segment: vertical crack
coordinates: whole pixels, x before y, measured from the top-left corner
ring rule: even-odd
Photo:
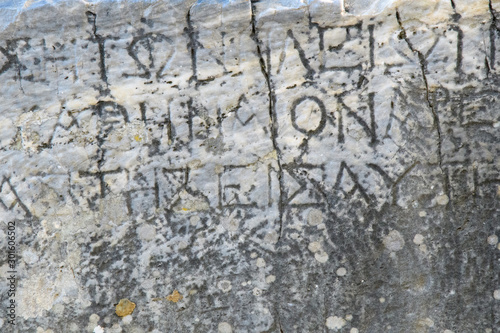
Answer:
[[[278,168],[279,194],[279,200],[278,204],[279,214],[279,222],[278,243],[280,240],[282,235],[283,229],[284,199],[283,171],[280,157],[281,153],[277,141],[278,132],[275,105],[276,97],[271,83],[270,74],[266,68],[266,64],[261,49],[262,42],[259,40],[256,28],[254,0],[250,0],[251,20],[251,37],[256,45],[256,51],[259,58],[260,69],[265,79],[268,91],[269,101],[269,108],[268,106],[270,121],[271,140],[273,147],[276,152]]]
[[[425,97],[428,105],[431,111],[433,116],[434,126],[436,129],[438,137],[437,148],[438,158],[440,170],[444,174],[442,166],[442,143],[441,128],[439,116],[436,111],[434,106],[431,101],[430,97],[428,81],[426,75],[426,61],[425,56],[412,45],[407,36],[406,31],[402,24],[399,12],[396,9],[396,18],[401,30],[400,38],[404,39],[408,46],[412,52],[417,54],[423,79],[425,86]]]
[[[493,1],[489,0],[488,7],[489,7],[489,11],[492,17],[492,22],[495,26],[496,28],[497,18],[495,14],[496,12],[493,8],[492,2]]]
[[[488,7],[492,18],[490,28],[490,61],[488,67],[487,67],[489,72],[490,69],[493,70],[495,69],[496,55],[496,48],[495,41],[496,37],[495,34],[500,30],[498,27],[498,21],[496,16],[496,12],[493,8],[492,2],[493,1],[489,0]]]

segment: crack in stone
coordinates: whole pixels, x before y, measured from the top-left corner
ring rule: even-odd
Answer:
[[[496,12],[493,8],[491,0],[489,0],[488,6],[490,14],[491,14],[492,18],[492,25],[495,26],[496,30],[499,31],[500,31],[500,30],[497,25],[497,18],[495,14]]]
[[[427,103],[432,113],[435,127],[437,132],[438,138],[437,146],[439,167],[440,167],[442,173],[445,174],[442,165],[442,141],[440,121],[439,116],[436,111],[435,108],[430,99],[429,87],[426,75],[426,62],[425,57],[421,52],[414,48],[412,44],[409,40],[407,36],[406,31],[401,21],[400,15],[398,10],[396,10],[396,18],[401,30],[400,38],[404,39],[408,46],[412,52],[417,54],[419,61],[420,66],[426,91],[425,96]]]
[[[497,21],[496,12],[493,8],[491,0],[489,0],[488,7],[492,18],[490,28],[490,43],[491,41],[490,48],[490,59],[487,69],[488,67],[488,75],[490,71],[495,69],[496,54],[495,56],[496,51],[495,40],[495,31],[500,32]]]
[[[252,31],[251,32],[251,37],[256,45],[256,51],[259,58],[260,69],[266,81],[269,98],[269,113],[270,121],[271,139],[273,147],[276,152],[276,158],[278,166],[279,196],[278,209],[279,207],[279,222],[278,243],[281,239],[283,229],[284,195],[283,172],[280,156],[281,154],[277,141],[277,131],[276,116],[274,111],[275,105],[275,96],[270,77],[270,73],[268,73],[261,49],[261,42],[258,38],[256,27],[254,1],[250,0],[251,20]]]

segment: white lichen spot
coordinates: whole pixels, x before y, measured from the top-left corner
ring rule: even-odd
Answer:
[[[51,282],[49,272],[43,273],[33,275],[22,282],[19,287],[19,294],[15,293],[19,300],[19,312],[17,315],[25,319],[38,317],[43,315],[43,312],[52,309],[56,291],[54,290],[58,286]]]
[[[218,281],[217,287],[225,293],[229,292],[232,288],[231,282],[227,280],[223,280],[219,282]]]
[[[447,329],[442,332],[444,333],[455,333],[452,331]]]
[[[53,333],[55,332],[51,329],[44,330],[42,327],[37,327],[36,333]]]
[[[419,246],[419,250],[424,253],[427,253],[427,246],[424,244],[420,244]]]
[[[336,272],[337,275],[343,277],[341,276],[345,276],[347,273],[347,272],[346,268],[342,267],[341,267],[337,269]]]
[[[327,261],[329,257],[327,253],[323,251],[318,251],[320,252],[315,253],[315,258],[318,262],[323,263],[327,262]]]
[[[266,243],[275,244],[276,244],[279,238],[279,236],[277,232],[273,230],[268,232],[267,232],[265,236],[264,235],[264,240]]]
[[[199,159],[195,159],[189,162],[188,163],[188,167],[192,170],[199,169],[204,166],[203,165],[202,161]]]
[[[350,333],[359,333],[359,330],[356,328],[351,328]]]
[[[488,244],[493,245],[491,246],[496,246],[498,242],[498,236],[497,236],[493,234],[494,235],[490,235],[487,239]]]
[[[149,224],[143,224],[136,229],[138,235],[141,240],[150,240],[154,239],[156,235],[156,231],[155,227]]]
[[[269,284],[273,283],[276,279],[277,278],[273,275],[268,275],[270,276],[267,276],[265,280],[267,284]]]
[[[500,288],[499,290],[495,290],[493,294],[494,299],[499,300],[500,300]]]
[[[122,328],[119,323],[114,323],[111,328],[110,328],[105,332],[108,333],[121,333],[123,332]],[[157,333],[154,331],[152,331],[152,333]]]
[[[426,318],[424,319],[420,319],[418,323],[419,323],[420,326],[434,327],[434,321],[430,318]]]
[[[311,242],[308,246],[308,250],[314,253],[320,251],[321,249],[321,244],[318,242]]]
[[[89,317],[89,322],[92,323],[96,323],[98,322],[100,318],[99,315],[95,314],[91,314]]]
[[[195,226],[199,223],[200,219],[200,217],[196,215],[194,217],[193,215],[190,219],[190,222],[191,226]]]
[[[98,322],[100,318],[97,314],[91,314],[89,317],[89,322],[86,328],[89,332],[90,331],[96,328]]]
[[[351,321],[353,318],[353,316],[351,315],[346,315],[345,319],[348,321]]]
[[[254,259],[259,255],[255,252],[254,252],[253,253],[252,252],[250,256],[253,260]]]
[[[258,258],[256,261],[256,266],[260,268],[262,268],[266,266],[266,263],[264,259],[262,258]]]
[[[443,194],[444,195],[439,195],[441,196],[436,197],[436,202],[440,205],[447,205],[449,202],[449,197],[447,195]]]
[[[132,321],[133,319],[132,315],[126,315],[128,316],[124,316],[122,319],[122,323],[125,325],[129,325]]]
[[[419,214],[420,217],[426,217],[427,215],[428,214],[424,211],[420,211]]]
[[[255,287],[252,292],[253,292],[253,295],[256,296],[261,296],[262,294],[262,290],[256,287]]]
[[[231,333],[233,332],[232,327],[229,323],[225,322],[222,322],[218,324],[218,332],[221,333]]]
[[[329,316],[326,321],[326,325],[329,329],[338,330],[342,328],[342,327],[346,325],[346,321],[343,318],[335,316]]]
[[[385,303],[385,301],[386,301],[384,297],[380,297],[382,298],[379,298],[379,302],[381,303]]]
[[[93,331],[93,333],[104,333],[104,329],[100,326],[99,325],[95,327]]]
[[[394,252],[400,251],[404,246],[405,242],[403,237],[398,231],[394,230],[393,230],[389,232],[389,233],[383,240],[384,245],[389,251]]]
[[[500,250],[500,242],[497,246],[497,249]]]
[[[308,224],[312,226],[316,226],[323,222],[323,213],[319,210],[314,208],[309,211],[307,218]]]
[[[413,242],[418,245],[422,244],[424,240],[424,236],[420,234],[416,234],[413,239]]]
[[[178,244],[178,249],[181,250],[185,249],[189,246],[188,245],[186,242],[182,241],[181,240]]]

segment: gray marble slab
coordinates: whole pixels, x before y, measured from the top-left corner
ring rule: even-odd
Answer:
[[[6,1],[0,5],[0,299],[2,308],[0,331],[48,333],[71,332],[117,333],[122,332],[351,332],[500,332],[500,201],[500,2],[484,0],[360,1],[355,0],[309,1],[45,1]]]

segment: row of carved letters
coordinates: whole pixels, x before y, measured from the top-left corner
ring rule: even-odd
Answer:
[[[363,22],[341,27],[323,27],[316,25],[318,36],[314,42],[319,45],[301,45],[293,31],[289,29],[285,38],[291,41],[298,53],[301,64],[306,71],[305,78],[312,79],[315,72],[314,67],[318,67],[320,73],[331,70],[344,70],[361,69],[362,63],[366,62],[369,68],[375,67],[375,25],[366,26],[368,33],[363,33]],[[148,80],[152,78],[159,80],[167,76],[166,69],[170,64],[176,52],[172,51],[175,47],[173,39],[163,34],[151,32],[145,33],[141,30],[139,34],[133,38],[126,48],[126,52],[136,65],[138,72],[134,73],[123,73],[123,77],[137,76]],[[7,40],[5,47],[0,47],[3,63],[0,63],[0,75],[11,69],[19,79],[22,72],[28,69],[28,62],[21,63],[21,58],[26,58],[23,54],[29,54],[33,51],[29,38],[19,38],[12,40]],[[192,79],[198,83],[210,82],[213,78],[199,78],[198,69],[202,66],[215,67],[220,66],[222,72],[225,72],[224,59],[211,54],[212,62],[198,60],[199,52],[206,49],[196,32],[190,32],[187,42],[188,51],[191,55]],[[88,41],[97,45],[99,54],[98,58],[100,75],[101,80],[108,85],[108,72],[106,60],[110,55],[106,48],[108,42],[117,41],[117,37],[92,34]],[[358,64],[352,64],[346,67],[342,65],[328,67],[326,57],[329,53],[334,57],[346,51],[358,55],[361,60]],[[345,29],[345,40],[338,45],[330,46],[325,43],[325,33],[333,29]],[[462,73],[462,43],[463,34],[458,26],[453,26],[451,30],[457,31],[457,48],[455,57],[457,73]],[[318,49],[323,56],[318,59],[321,63],[315,66],[311,62],[310,58],[306,57],[305,52],[308,49]],[[496,32],[490,35],[490,56],[492,57],[490,67],[494,69],[495,46]],[[367,44],[367,48],[360,52],[357,48],[346,50],[350,47],[348,42],[356,39]],[[62,56],[50,55],[42,58],[48,62],[67,61],[67,57],[61,52]],[[424,57],[429,57],[439,40],[446,37],[441,36],[435,39],[434,43]],[[58,46],[53,46],[54,53],[64,50],[64,43],[54,43]],[[395,50],[402,56],[411,62],[417,59],[411,59],[399,50]],[[43,39],[42,44],[44,49],[44,54],[50,51]],[[39,64],[41,60],[36,58],[33,64]],[[221,44],[225,45],[222,34]],[[269,58],[265,66],[270,66]],[[271,52],[267,52],[268,58]],[[270,68],[267,73],[271,73]]]

